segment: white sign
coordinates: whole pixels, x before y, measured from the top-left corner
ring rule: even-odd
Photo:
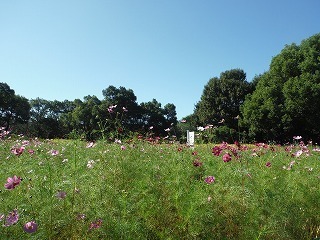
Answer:
[[[194,144],[194,132],[189,132],[191,131],[187,130],[187,143],[189,146],[193,146]]]

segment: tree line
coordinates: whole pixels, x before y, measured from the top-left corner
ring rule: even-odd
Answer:
[[[95,96],[86,96],[83,100],[77,99],[73,101],[50,101],[38,98],[30,100],[15,94],[6,83],[0,83],[0,123],[7,128],[12,125],[30,135],[47,138],[83,136],[88,139],[127,137],[133,133],[156,136],[167,136],[169,131],[178,138],[183,139],[186,130],[197,130],[197,127],[202,126],[204,141],[210,142],[215,141],[274,141],[282,143],[292,140],[293,136],[301,135],[306,140],[319,141],[320,127],[317,121],[320,117],[320,34],[316,34],[304,40],[298,45],[294,43],[285,46],[283,50],[271,60],[269,70],[254,77],[251,81],[247,81],[245,72],[241,69],[232,69],[221,73],[219,77],[212,77],[205,86],[200,99],[194,106],[194,112],[186,117],[181,121],[177,121],[175,104],[170,103],[162,107],[158,100],[137,104],[133,90],[122,87],[118,88],[111,86],[102,91],[104,99],[100,100]]]
[[[11,129],[16,133],[23,133],[29,136],[45,138],[74,138],[82,137],[88,140],[103,139],[120,139],[128,137],[134,133],[141,134],[152,133],[153,136],[163,136],[168,132],[164,131],[169,128],[174,128],[177,122],[176,111],[175,105],[169,103],[162,107],[160,103],[155,99],[149,102],[137,103],[137,98],[132,90],[121,87],[118,88],[111,86],[102,91],[104,99],[100,100],[95,96],[85,96],[83,100],[77,99],[73,101],[66,100],[64,101],[51,101],[39,98],[29,100],[16,94],[7,83],[0,83],[0,113],[1,125],[7,130]]]

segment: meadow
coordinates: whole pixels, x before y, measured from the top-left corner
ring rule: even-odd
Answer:
[[[183,144],[168,142],[147,141],[136,138],[125,142],[117,141],[109,144],[105,141],[89,142],[78,140],[50,140],[28,139],[21,136],[17,138],[4,137],[0,142],[0,180],[2,184],[0,188],[0,239],[273,239],[316,239],[320,237],[320,193],[319,189],[320,177],[319,165],[320,161],[320,147],[299,140],[284,146],[261,143],[246,145],[222,143],[214,144],[196,144],[193,148]]]

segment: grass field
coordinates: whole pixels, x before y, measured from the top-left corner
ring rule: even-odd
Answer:
[[[0,180],[2,184],[0,188],[0,216],[1,222],[0,239],[200,239],[316,239],[320,237],[320,173],[319,169],[320,157],[319,147],[300,143],[284,146],[261,144],[250,145],[210,144],[195,145],[193,149],[183,144],[157,144],[136,139],[128,142],[108,143],[100,141],[93,144],[78,140],[47,140],[27,139],[21,138],[0,140]]]

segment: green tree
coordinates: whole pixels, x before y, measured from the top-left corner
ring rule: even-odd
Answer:
[[[1,126],[4,126],[7,130],[12,126],[10,125],[25,124],[28,122],[30,116],[29,114],[30,106],[28,101],[29,100],[24,97],[15,94],[15,90],[11,89],[9,85],[5,83],[0,83],[0,122]]]
[[[243,118],[241,122],[242,125],[248,127],[250,136],[257,140],[269,140],[288,141],[295,135],[301,135],[307,139],[315,139],[319,138],[320,132],[320,128],[316,121],[320,118],[320,34],[315,35],[302,41],[300,45],[293,44],[285,46],[283,50],[276,56],[272,59],[269,71],[262,75],[253,94],[247,97],[242,109]]]
[[[209,124],[218,125],[219,122],[223,121],[225,125],[232,129],[238,129],[237,117],[240,113],[240,107],[243,103],[245,99],[245,96],[253,91],[253,85],[246,81],[246,75],[244,71],[240,69],[233,69],[228,71],[221,73],[219,78],[215,77],[210,79],[208,83],[205,86],[202,94],[201,99],[196,105],[194,113],[198,119],[198,125],[207,125]]]

